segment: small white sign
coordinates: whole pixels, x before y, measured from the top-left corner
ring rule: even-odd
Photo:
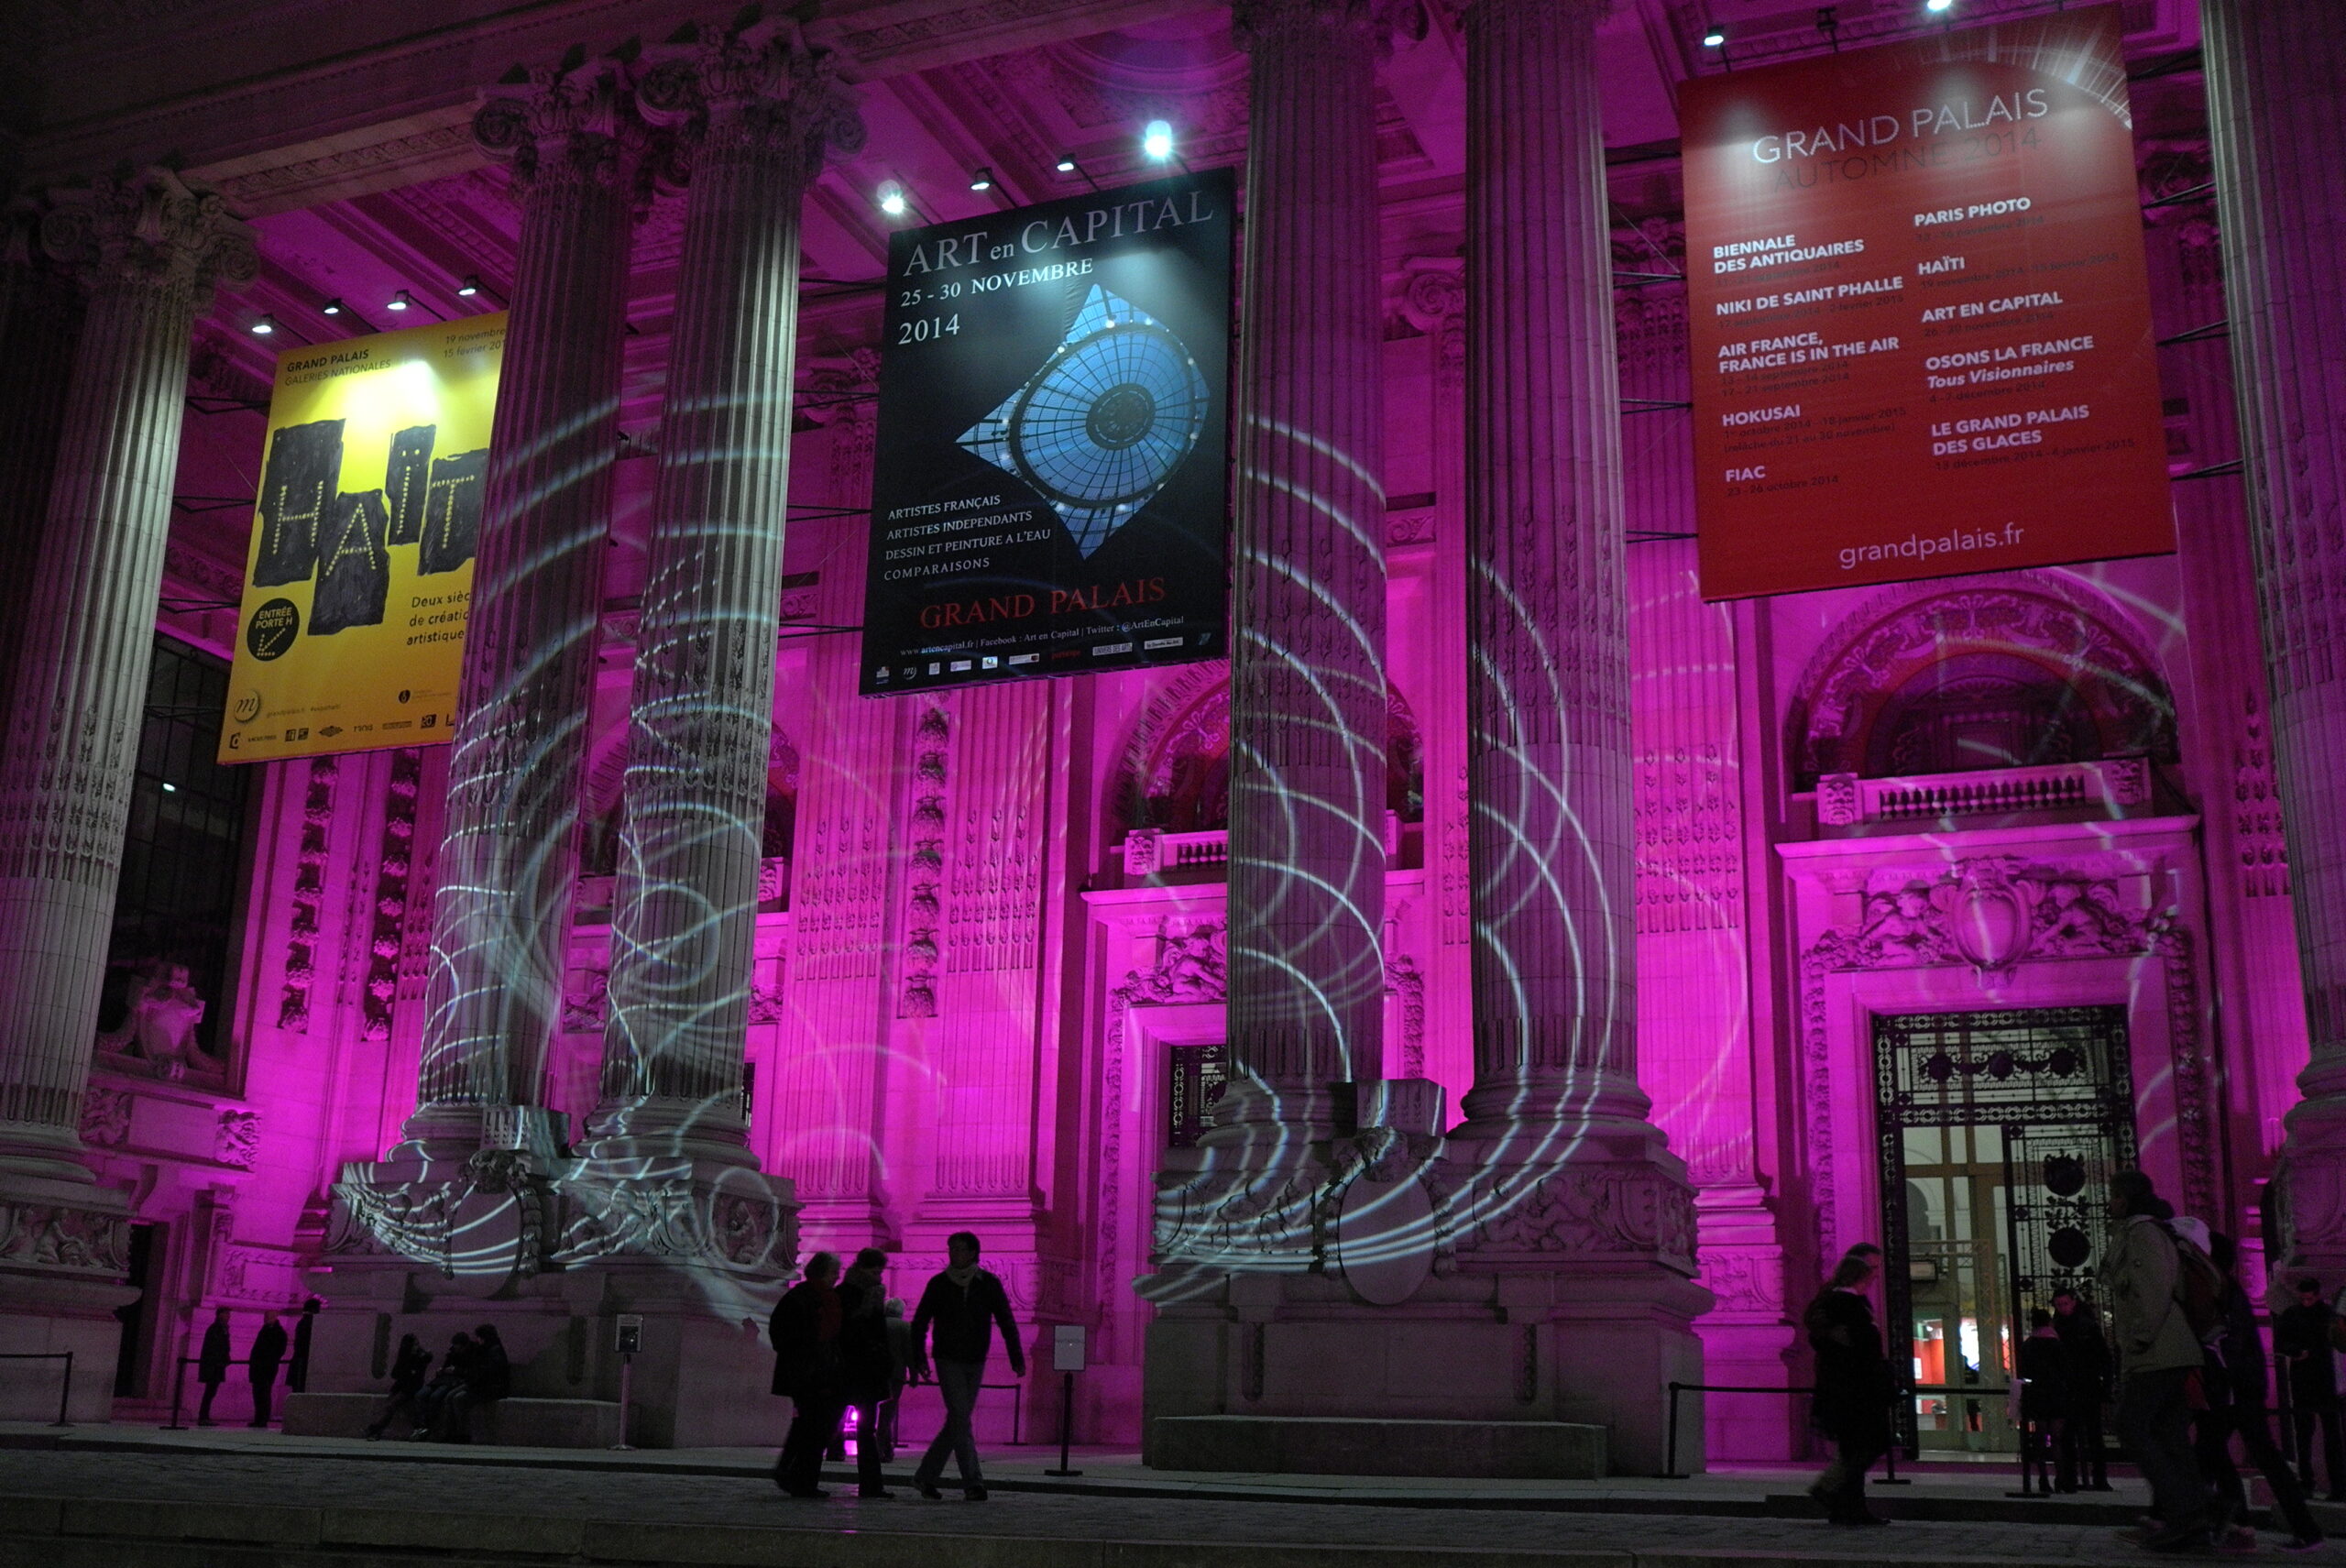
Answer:
[[[1062,1372],[1080,1372],[1086,1368],[1086,1328],[1080,1324],[1058,1324],[1052,1328],[1052,1369]]]
[[[616,1351],[622,1355],[630,1355],[641,1351],[642,1315],[630,1313],[616,1315]]]

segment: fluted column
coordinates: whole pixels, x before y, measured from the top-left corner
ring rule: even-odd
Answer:
[[[633,688],[597,1135],[674,1137],[739,1146],[744,1135],[739,1111],[770,740],[796,328],[801,202],[829,145],[860,148],[863,126],[829,66],[786,28],[717,39],[652,71],[641,90],[646,115],[689,119],[697,131],[677,289],[658,480]]]
[[[499,90],[477,113],[473,133],[486,154],[511,162],[522,218],[450,760],[448,817],[435,898],[418,1110],[410,1135],[466,1142],[485,1104],[542,1104],[545,1052],[558,1014],[564,924],[576,866],[576,827],[621,386],[630,243],[649,137],[635,112],[629,68],[599,60],[566,74],[538,71],[528,85]]]
[[[16,655],[20,648],[63,425],[64,389],[69,385],[84,301],[63,269],[44,254],[38,239],[39,202],[20,199],[0,215],[0,364],[8,367],[0,379],[0,697],[10,690]]]
[[[1594,33],[1609,0],[1476,0],[1466,14],[1468,71],[1466,391],[1471,868],[1474,927],[1475,1080],[1464,1105],[1470,1135],[1504,1140],[1510,1157],[1562,1152],[1590,1124],[1645,1122],[1650,1107],[1635,1082],[1634,848],[1627,587],[1611,267]]]
[[[1240,0],[1233,24],[1252,60],[1233,570],[1227,1007],[1233,1083],[1220,1113],[1225,1141],[1233,1124],[1325,1124],[1328,1083],[1379,1076],[1382,1065],[1384,850],[1387,715],[1381,451],[1382,327],[1374,110],[1383,6],[1369,0]]]
[[[2346,168],[2326,151],[2346,142],[2346,38],[2324,0],[2202,0],[2202,17],[2232,360],[2271,697],[2272,728],[2310,1046],[2268,1206],[2282,1199],[2276,1266],[2346,1280],[2346,599],[2339,594],[2346,563],[2346,388],[2337,370],[2346,353],[2346,309],[2337,287],[2346,258]]]
[[[98,180],[86,191],[60,193],[40,225],[45,248],[91,280],[91,302],[64,396],[63,429],[0,751],[0,1169],[87,1183],[76,1127],[93,1040],[142,717],[179,449],[193,323],[218,281],[247,282],[258,269],[250,230],[228,214],[218,196],[153,169]]]

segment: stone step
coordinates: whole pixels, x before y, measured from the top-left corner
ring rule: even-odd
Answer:
[[[1260,1474],[1595,1480],[1607,1474],[1607,1432],[1603,1426],[1573,1423],[1215,1415],[1157,1418],[1152,1426],[1149,1462],[1152,1469],[1242,1471]]]
[[[514,1397],[474,1408],[470,1438],[477,1443],[547,1448],[609,1449],[619,1441],[619,1405],[614,1401]],[[286,1397],[281,1429],[289,1436],[361,1438],[385,1407],[382,1395],[311,1392],[291,1394]],[[391,1438],[404,1438],[406,1432],[392,1432]]]

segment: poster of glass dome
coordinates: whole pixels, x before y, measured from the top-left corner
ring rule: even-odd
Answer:
[[[1226,620],[1228,355],[1233,180],[1230,170],[1211,170],[896,233],[889,255],[861,688],[867,695],[1222,658]]]

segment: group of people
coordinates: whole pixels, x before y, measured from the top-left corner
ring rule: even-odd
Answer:
[[[971,1425],[994,1331],[999,1326],[1013,1371],[1022,1377],[1026,1367],[1006,1291],[998,1277],[980,1266],[981,1245],[976,1234],[962,1231],[948,1238],[948,1266],[927,1281],[909,1325],[903,1321],[903,1302],[887,1296],[883,1277],[889,1256],[878,1248],[863,1248],[843,1275],[838,1255],[822,1251],[808,1258],[802,1279],[776,1305],[769,1328],[775,1356],[773,1392],[792,1398],[795,1411],[773,1471],[776,1484],[792,1497],[823,1498],[819,1470],[850,1408],[857,1414],[858,1496],[888,1499],[882,1466],[894,1404],[907,1380],[934,1380],[943,1398],[947,1419],[915,1472],[914,1486],[924,1498],[937,1499],[946,1457],[956,1458],[964,1497],[975,1502],[987,1497]]]
[[[275,1387],[282,1370],[289,1392],[301,1392],[305,1388],[315,1316],[323,1303],[316,1297],[306,1300],[290,1337],[280,1311],[267,1311],[244,1361],[252,1392],[251,1428],[266,1428],[272,1421]],[[231,1310],[221,1306],[206,1329],[196,1361],[198,1381],[203,1390],[196,1424],[202,1427],[217,1426],[213,1412],[215,1399],[235,1362],[231,1342]]]
[[[2127,1169],[2111,1179],[2112,1232],[2099,1273],[2113,1315],[2117,1431],[2153,1490],[2152,1516],[2124,1536],[2150,1552],[2180,1553],[2253,1549],[2246,1492],[2232,1455],[2232,1441],[2264,1476],[2290,1534],[2284,1550],[2312,1551],[2324,1539],[2305,1501],[2313,1478],[2309,1437],[2316,1423],[2324,1429],[2332,1498],[2340,1497],[2338,1399],[2331,1353],[2339,1322],[2312,1280],[2299,1281],[2299,1301],[2275,1321],[2275,1345],[2290,1369],[2301,1478],[2275,1446],[2268,1418],[2269,1365],[2250,1299],[2238,1279],[2235,1242],[2194,1220],[2178,1218],[2143,1172]],[[1890,1447],[1896,1387],[1866,1291],[1880,1270],[1880,1249],[1863,1244],[1849,1250],[1803,1318],[1816,1368],[1814,1423],[1836,1442],[1836,1457],[1809,1490],[1836,1524],[1885,1524],[1866,1504],[1865,1474]],[[2035,1314],[2017,1358],[2023,1423],[2052,1442],[2058,1489],[2106,1489],[2099,1411],[2110,1388],[2111,1355],[2079,1297],[2066,1290]]]
[[[511,1383],[510,1358],[494,1324],[482,1324],[470,1333],[455,1332],[436,1373],[431,1371],[433,1357],[412,1332],[403,1336],[390,1370],[392,1387],[383,1409],[365,1431],[369,1441],[380,1439],[396,1425],[405,1427],[408,1440],[470,1442],[473,1411],[509,1396]]]

